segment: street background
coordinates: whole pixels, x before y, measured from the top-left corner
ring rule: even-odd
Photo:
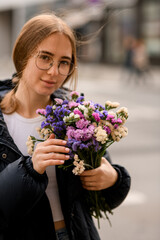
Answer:
[[[74,29],[78,39],[82,39],[89,40],[89,44],[81,45],[78,49],[78,57],[79,63],[78,68],[79,78],[77,90],[85,94],[85,99],[104,105],[107,100],[120,102],[121,106],[128,107],[129,117],[126,123],[129,132],[127,137],[118,142],[113,144],[109,149],[110,154],[113,162],[122,165],[129,171],[132,180],[130,192],[124,202],[117,208],[113,211],[113,215],[109,215],[112,226],[111,228],[107,220],[101,220],[99,232],[102,240],[160,240],[160,106],[160,6],[160,0],[154,0],[66,0],[6,0],[0,2],[0,80],[7,78],[11,78],[13,72],[15,71],[11,60],[12,47],[19,32],[24,23],[31,17],[38,13],[48,11],[52,11],[63,16],[64,20]],[[141,60],[147,61],[147,65],[138,72],[132,69],[133,63],[132,58],[134,54],[139,56]],[[142,67],[142,62],[138,66]]]

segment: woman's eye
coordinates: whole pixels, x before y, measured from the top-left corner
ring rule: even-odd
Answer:
[[[61,61],[60,64],[66,66],[70,66],[70,62],[68,61]]]
[[[39,57],[41,60],[50,62],[51,61],[51,57],[47,55],[39,55]]]

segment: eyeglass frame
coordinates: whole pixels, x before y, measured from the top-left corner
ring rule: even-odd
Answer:
[[[35,64],[38,69],[44,71],[48,71],[52,66],[53,68],[54,62],[53,58],[52,53],[44,51],[39,51],[35,56],[34,54],[35,60]],[[40,68],[37,64],[37,61],[36,61],[38,57],[40,54],[41,53],[43,53],[50,56],[52,59],[52,61],[49,68],[45,69]],[[75,66],[75,65],[71,60],[70,64],[72,65],[72,70],[69,74],[65,75],[66,74],[61,74],[59,71],[59,67],[61,63],[62,62],[58,62],[58,72],[60,75],[68,77],[69,76],[73,73],[74,70],[78,68],[79,67]]]

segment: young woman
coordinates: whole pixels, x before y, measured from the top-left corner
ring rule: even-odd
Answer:
[[[12,80],[0,81],[0,91],[2,98],[0,116],[0,228],[0,239],[11,240],[61,240],[96,240],[100,239],[84,200],[84,189],[101,191],[111,209],[115,208],[125,199],[130,187],[130,177],[127,171],[121,166],[109,163],[110,159],[106,152],[106,158],[102,158],[101,166],[97,169],[85,171],[80,176],[76,176],[70,171],[65,171],[57,167],[69,159],[69,150],[66,146],[66,141],[55,138],[53,134],[45,142],[37,144],[32,157],[28,156],[26,142],[28,136],[37,134],[35,128],[40,125],[42,121],[42,117],[36,115],[36,109],[45,107],[53,102],[54,97],[65,98],[69,92],[62,86],[68,81],[73,81],[76,76],[77,67],[76,50],[76,42],[75,37],[71,29],[59,18],[52,14],[43,14],[30,19],[23,27],[18,37],[13,50],[13,56],[16,72]]]

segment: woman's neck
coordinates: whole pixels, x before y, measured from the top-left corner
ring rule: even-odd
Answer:
[[[28,94],[28,91],[26,95],[25,91],[20,91],[20,89],[17,89],[17,91],[15,95],[17,99],[18,103],[18,106],[16,112],[22,116],[26,118],[32,118],[37,117],[37,115],[36,110],[40,108],[44,108],[48,105],[51,104],[51,100],[50,96],[43,96],[35,94]]]

